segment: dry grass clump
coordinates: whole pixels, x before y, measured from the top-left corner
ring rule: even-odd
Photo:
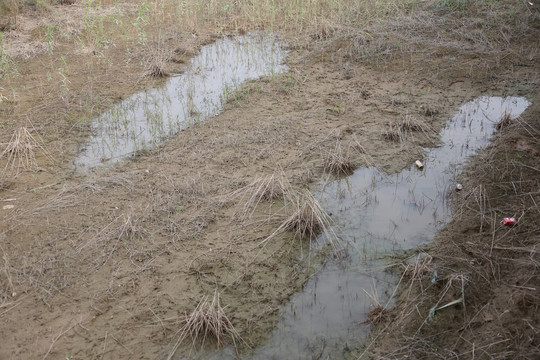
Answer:
[[[333,152],[328,153],[325,159],[324,164],[324,171],[327,173],[337,175],[350,175],[354,172],[355,166],[348,155],[343,153],[340,142],[337,141]]]
[[[29,131],[26,127],[20,127],[14,131],[8,143],[0,144],[5,147],[0,156],[0,158],[6,158],[7,162],[1,174],[3,178],[9,176],[17,176],[21,170],[32,169],[37,167],[35,155],[35,150],[41,150],[47,153],[44,148]]]
[[[294,195],[291,199],[293,203],[294,212],[287,219],[282,226],[289,231],[294,231],[296,236],[300,238],[307,238],[311,239],[318,235],[322,231],[330,227],[330,218],[319,203],[308,190],[305,190],[298,195]]]
[[[402,129],[400,125],[396,122],[390,122],[387,127],[385,131],[383,133],[383,137],[388,140],[395,142],[403,142],[404,138],[403,130]]]
[[[239,205],[236,214],[241,220],[244,220],[252,217],[255,210],[260,203],[264,201],[272,201],[279,198],[282,198],[286,190],[290,186],[283,175],[272,174],[272,175],[257,176],[251,183],[235,191],[220,198],[220,202],[225,203],[233,200]]]
[[[439,114],[440,110],[435,106],[430,104],[431,105],[427,105],[423,106],[422,107],[424,113],[424,116],[428,116],[431,117],[436,115]]]
[[[512,119],[510,114],[506,112],[504,112],[499,121],[496,125],[496,129],[499,130],[501,130],[507,127],[512,124]]]
[[[430,136],[435,132],[433,128],[423,120],[417,118],[410,115],[406,115],[401,121],[400,125],[404,130],[424,133],[426,135]]]
[[[433,271],[432,263],[433,257],[427,254],[423,255],[425,256],[418,255],[415,262],[411,264],[406,265],[405,269],[403,273],[403,278],[413,281],[415,280],[420,281],[423,279],[424,275]]]
[[[377,324],[382,322],[385,320],[387,313],[388,315],[388,310],[383,307],[383,306],[379,305],[375,307],[374,307],[368,314],[367,318],[365,322],[371,324]]]
[[[270,201],[282,197],[287,186],[284,177],[278,177],[273,174],[269,176],[258,177],[250,184],[243,188],[243,191],[246,196],[241,213],[242,218],[246,218],[251,217],[255,209],[261,201]]]
[[[185,323],[181,330],[181,334],[166,360],[172,359],[179,346],[187,337],[191,338],[194,344],[197,339],[201,339],[201,347],[203,347],[207,339],[212,338],[217,344],[218,348],[223,345],[230,339],[236,348],[238,341],[243,340],[225,313],[224,309],[220,303],[219,294],[216,290],[211,301],[208,296],[204,296],[190,315],[186,316]]]
[[[368,297],[371,304],[373,308],[368,314],[367,319],[363,322],[374,325],[383,322],[388,314],[389,311],[381,304],[378,298],[376,289],[374,284],[372,284],[371,293],[363,289],[364,293]]]
[[[256,206],[261,200],[270,201],[282,197],[288,186],[284,177],[280,177],[273,174],[266,176],[257,176],[255,180],[240,190],[241,192],[246,193],[248,199],[247,203],[252,204],[252,206]]]
[[[481,232],[485,227],[489,227],[493,221],[492,217],[492,213],[489,209],[491,208],[490,197],[484,184],[480,184],[463,194],[459,207],[456,212],[456,216],[463,217],[467,211],[472,212],[476,215],[475,217],[479,222],[479,231]]]
[[[409,281],[409,287],[408,291],[409,295],[412,291],[412,288],[415,283],[418,283],[423,292],[424,288],[423,282],[424,278],[428,274],[434,274],[434,267],[432,263],[433,257],[428,254],[422,253],[416,256],[416,261],[412,263],[406,265],[401,278]]]
[[[167,64],[171,57],[170,53],[162,43],[158,41],[158,44],[154,46],[149,48],[148,53],[144,57],[144,71],[143,75],[146,77],[152,77],[157,78],[164,77],[169,75],[166,70]]]
[[[120,226],[118,230],[119,232],[118,238],[121,239],[133,240],[142,238],[147,235],[148,235],[148,231],[140,224],[140,218],[138,219],[133,218],[131,215],[123,215],[123,219]]]
[[[320,204],[313,196],[309,190],[305,189],[299,193],[292,190],[287,191],[285,195],[286,204],[291,212],[281,223],[281,225],[269,236],[260,243],[262,245],[279,234],[289,231],[294,232],[294,239],[309,239],[310,243],[314,239],[320,234],[324,234],[327,240],[336,252],[339,248],[339,241],[336,234],[331,228],[332,221],[330,217],[324,210]]]
[[[168,74],[165,70],[164,62],[161,59],[153,58],[149,61],[148,61],[145,67],[145,73],[144,71],[145,76],[158,78],[167,76]]]
[[[408,134],[413,133],[411,132],[419,133],[428,140],[432,139],[436,132],[429,124],[422,120],[407,114],[405,115],[401,121],[397,122],[389,122],[387,129],[383,133],[383,137],[389,140],[396,142],[403,142]]]

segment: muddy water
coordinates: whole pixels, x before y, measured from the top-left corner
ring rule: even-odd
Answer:
[[[332,214],[340,237],[347,240],[350,246],[350,256],[345,263],[329,261],[282,310],[282,317],[267,342],[245,357],[256,359],[326,359],[347,358],[349,344],[358,343],[370,329],[364,322],[373,302],[378,301],[383,305],[388,305],[397,279],[384,271],[385,257],[399,250],[415,248],[429,241],[451,217],[451,209],[447,201],[449,193],[455,191],[460,170],[467,157],[473,154],[486,145],[503,113],[508,113],[513,118],[519,116],[529,104],[526,99],[515,97],[482,97],[463,105],[442,131],[440,135],[442,145],[437,148],[426,149],[423,171],[418,169],[413,164],[398,174],[388,175],[374,168],[360,168],[350,177],[320,185],[319,199],[326,210]]]
[[[87,170],[101,164],[114,162],[136,153],[138,151],[156,146],[180,130],[216,115],[222,111],[228,96],[243,82],[263,76],[276,74],[287,71],[287,67],[282,64],[287,53],[273,34],[252,34],[238,37],[226,37],[202,48],[199,54],[190,60],[185,72],[168,80],[164,86],[137,93],[117,104],[94,120],[92,126],[93,134],[88,142],[84,144],[74,162],[75,168]]]

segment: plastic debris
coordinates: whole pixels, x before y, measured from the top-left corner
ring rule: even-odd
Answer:
[[[463,185],[458,183],[456,186],[456,191],[461,191],[463,189]]]
[[[428,322],[433,322],[435,319],[435,312],[454,305],[461,303],[464,301],[463,297],[448,303],[444,305],[437,308],[438,307],[434,307],[430,309],[428,316]]]
[[[503,217],[502,223],[505,225],[509,225],[509,226],[517,224],[516,223],[516,219],[513,217],[505,217],[504,219]]]
[[[422,169],[424,166],[420,160],[416,160],[415,165],[416,165],[418,169]]]
[[[3,205],[3,210],[7,210],[12,209],[16,206],[14,205],[5,205],[4,207]]]
[[[435,284],[438,278],[438,274],[436,270],[434,273],[434,275],[431,281],[434,285]]]

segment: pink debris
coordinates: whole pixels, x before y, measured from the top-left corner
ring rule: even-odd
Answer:
[[[516,224],[516,219],[513,217],[504,217],[502,221],[504,225],[512,225]]]

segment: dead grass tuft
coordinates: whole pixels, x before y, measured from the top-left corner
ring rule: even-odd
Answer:
[[[238,341],[243,340],[226,314],[224,309],[220,303],[220,296],[217,289],[211,301],[208,296],[204,296],[190,315],[186,316],[185,323],[180,332],[180,336],[167,359],[172,359],[180,344],[188,337],[192,338],[193,344],[200,338],[202,348],[208,339],[213,339],[217,344],[218,348],[227,343],[230,339],[236,348]]]
[[[241,217],[245,219],[251,217],[255,209],[261,201],[272,201],[283,196],[287,187],[285,178],[282,176],[280,177],[273,174],[269,176],[261,177],[256,178],[253,182],[242,189],[245,195],[245,200],[243,201],[243,205],[241,213]]]
[[[251,218],[257,207],[261,202],[266,201],[271,202],[279,198],[282,198],[286,191],[290,186],[287,180],[281,173],[281,175],[271,174],[273,175],[257,176],[252,182],[229,194],[219,197],[219,201],[223,204],[233,201],[237,204],[237,210],[235,214],[237,216],[242,220],[245,220]]]
[[[269,236],[262,241],[259,245],[265,243],[279,234],[289,231],[294,232],[294,239],[309,239],[310,243],[314,239],[320,234],[324,234],[327,240],[336,252],[340,249],[339,239],[335,233],[331,228],[332,220],[309,190],[305,189],[299,192],[289,189],[285,195],[286,205],[291,212],[289,216],[284,219],[279,227]]]
[[[377,324],[383,322],[385,319],[386,315],[388,315],[388,310],[383,307],[384,306],[378,305],[369,312],[367,319],[365,322],[371,324]]]
[[[403,142],[404,140],[404,136],[402,128],[401,128],[397,122],[390,122],[387,127],[385,131],[383,133],[383,137],[388,140],[395,142]]]
[[[30,132],[27,127],[20,127],[14,131],[8,143],[0,144],[5,147],[0,155],[0,159],[6,157],[7,161],[1,174],[3,179],[10,176],[16,177],[19,174],[21,170],[37,169],[37,164],[35,154],[36,150],[40,150],[48,154],[44,147],[41,144]]]
[[[336,144],[333,152],[329,152],[326,157],[324,163],[324,171],[329,174],[338,175],[351,175],[354,171],[355,165],[347,154],[343,152],[339,139]]]
[[[408,114],[403,117],[401,121],[397,122],[390,122],[387,128],[383,133],[383,137],[389,140],[396,142],[403,142],[407,136],[414,132],[421,134],[424,138],[428,140],[432,140],[436,134],[436,131],[428,124],[426,122],[411,115]]]
[[[402,120],[400,124],[401,128],[408,131],[420,132],[428,136],[432,136],[435,132],[433,128],[428,124],[424,121],[413,116],[407,114]]]
[[[369,299],[370,303],[373,308],[368,314],[367,318],[364,322],[374,325],[383,322],[386,318],[389,312],[380,302],[376,290],[375,283],[373,283],[371,287],[371,292],[369,292],[364,289],[363,290],[365,294]]]
[[[131,240],[140,239],[149,234],[147,230],[140,224],[140,218],[138,219],[133,218],[131,215],[123,215],[123,219],[119,228],[119,233],[118,238],[121,239]]]
[[[425,254],[424,256],[418,255],[415,262],[411,264],[406,265],[405,269],[403,273],[403,278],[408,279],[412,281],[421,281],[426,273],[432,272],[432,266],[431,264],[433,259],[431,255]]]
[[[164,77],[169,75],[167,71],[166,72],[167,62],[170,60],[171,56],[170,52],[166,49],[165,45],[160,41],[158,41],[157,44],[149,48],[146,55],[144,57],[144,76],[157,78]]]
[[[464,194],[459,208],[456,214],[456,217],[464,217],[467,212],[471,212],[475,214],[475,219],[478,219],[479,223],[479,232],[481,232],[485,227],[490,225],[494,221],[491,219],[492,211],[491,210],[490,197],[484,184],[479,184]]]
[[[500,131],[501,130],[507,127],[512,124],[512,119],[510,114],[506,112],[504,112],[499,121],[496,125],[496,129]]]
[[[416,260],[412,263],[406,265],[401,278],[409,281],[409,286],[408,293],[411,294],[413,285],[416,283],[420,286],[421,290],[424,291],[424,286],[423,282],[425,275],[434,273],[434,266],[432,265],[433,257],[425,253],[421,253],[416,256]]]
[[[440,113],[440,110],[434,105],[430,105],[432,104],[428,105],[422,106],[423,111],[425,116],[431,117],[436,115]]]
[[[330,223],[330,219],[319,203],[308,190],[305,190],[298,195],[293,195],[291,199],[295,210],[292,214],[282,225],[289,231],[294,231],[296,236],[300,238],[313,238],[323,230],[329,228]]]

